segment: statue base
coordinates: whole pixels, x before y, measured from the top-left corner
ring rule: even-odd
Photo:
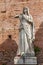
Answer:
[[[14,60],[14,64],[26,64],[33,65],[37,65],[37,57],[23,57],[25,58],[21,57],[15,57]]]

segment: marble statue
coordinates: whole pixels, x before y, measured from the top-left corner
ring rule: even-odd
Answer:
[[[36,65],[37,63],[37,57],[35,57],[34,47],[33,42],[35,38],[35,34],[34,23],[33,18],[29,12],[29,8],[25,7],[23,9],[23,13],[15,16],[15,18],[19,18],[20,22],[20,26],[19,29],[20,33],[19,37],[20,39],[19,40],[20,42],[19,43],[17,56],[14,58],[14,64],[32,64]]]
[[[33,18],[30,14],[29,12],[29,8],[25,7],[23,9],[23,13],[19,15],[16,15],[15,18],[19,18],[20,22],[20,30],[19,28],[20,32],[20,38],[19,51],[20,54],[29,53],[31,54],[32,52],[34,55],[33,43],[32,42],[34,41],[35,37],[34,25]]]

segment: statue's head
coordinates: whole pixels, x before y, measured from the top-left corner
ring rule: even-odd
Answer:
[[[23,10],[23,14],[27,14],[28,16],[29,12],[29,8],[28,7],[24,7]]]

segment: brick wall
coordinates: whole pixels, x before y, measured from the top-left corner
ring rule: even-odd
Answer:
[[[33,17],[35,25],[35,31],[36,35],[35,44],[42,48],[43,46],[43,0],[0,0],[0,43],[1,45],[3,41],[4,42],[6,38],[7,40],[8,35],[11,34],[12,35],[12,39],[16,40],[17,44],[19,40],[18,35],[19,37],[19,29],[18,31],[20,21],[19,20],[19,19],[12,18],[11,16],[13,16],[13,18],[16,14],[20,14],[21,13],[24,6],[28,6],[30,10],[30,12]]]

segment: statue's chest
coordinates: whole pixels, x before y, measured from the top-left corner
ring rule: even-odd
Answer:
[[[30,25],[28,21],[23,21],[20,23],[24,25],[23,26],[27,28],[27,29],[30,28],[31,28],[31,23]]]
[[[21,18],[20,21],[20,25],[24,28],[28,30],[31,29],[31,24],[26,20]]]

